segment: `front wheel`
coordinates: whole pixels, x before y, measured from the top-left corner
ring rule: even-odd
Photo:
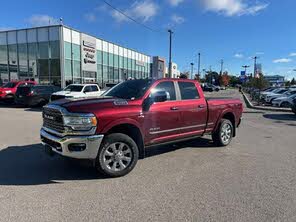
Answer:
[[[281,105],[281,107],[286,108],[290,108],[291,106],[291,104],[290,103],[285,101],[285,103],[284,101]]]
[[[233,137],[233,135],[234,127],[231,121],[227,119],[222,119],[217,130],[213,133],[212,138],[214,142],[217,146],[225,146],[229,145]]]
[[[136,144],[133,139],[128,136],[124,134],[119,133],[115,133],[106,136],[99,150],[98,155],[96,159],[96,169],[100,172],[108,176],[113,177],[118,177],[123,176],[129,173],[136,165],[138,160],[139,154],[138,148]]]

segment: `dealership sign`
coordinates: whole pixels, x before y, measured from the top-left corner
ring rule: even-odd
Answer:
[[[96,42],[96,38],[83,34],[81,34],[81,48],[82,66],[82,71],[96,72],[97,70],[97,57]]]

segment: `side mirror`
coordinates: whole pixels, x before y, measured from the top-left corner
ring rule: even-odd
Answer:
[[[152,93],[151,92],[151,96],[152,102],[164,102],[168,100],[169,98],[169,93],[165,91],[157,91]]]
[[[157,92],[152,92],[151,95],[146,98],[143,104],[143,109],[144,111],[148,111],[149,110],[151,105],[155,102],[164,102],[170,99],[169,93],[165,91],[155,91]]]

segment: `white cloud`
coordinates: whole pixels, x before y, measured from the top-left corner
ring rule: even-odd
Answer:
[[[243,58],[244,56],[244,55],[240,53],[237,53],[233,56],[236,58]]]
[[[27,20],[33,27],[40,26],[45,26],[50,25],[59,24],[59,20],[52,17],[48,15],[33,15],[28,19]]]
[[[247,4],[246,5],[245,0],[199,0],[203,6],[207,11],[211,11],[215,12],[220,13],[226,16],[235,16],[250,15],[254,15],[263,10],[267,8],[269,4],[257,2],[253,5]]]
[[[183,2],[185,1],[183,0],[167,0],[170,5],[174,7],[175,7],[182,3]]]
[[[146,22],[150,20],[157,15],[159,8],[159,6],[151,0],[144,0],[142,1],[137,1],[132,4],[130,8],[123,11],[126,14],[131,17],[141,21],[142,22]],[[125,17],[125,16],[117,11],[113,10],[111,13],[111,15],[117,22],[121,22],[129,20]]]
[[[281,59],[277,59],[273,60],[273,63],[288,63],[292,61],[292,59],[286,58],[279,58]]]
[[[0,27],[0,31],[4,31],[11,30],[14,28],[8,27]]]
[[[295,57],[296,56],[296,52],[293,52],[288,55],[291,57]]]
[[[179,24],[177,25],[184,23],[185,22],[185,18],[181,17],[183,16],[179,16],[175,14],[171,16],[171,21],[175,24]]]
[[[89,22],[95,22],[96,21],[96,17],[94,13],[88,13],[84,15],[84,18]]]

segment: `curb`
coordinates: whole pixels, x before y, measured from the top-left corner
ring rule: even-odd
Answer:
[[[241,92],[243,96],[244,100],[246,104],[247,108],[259,110],[269,111],[282,112],[293,112],[290,110],[277,108],[261,107],[254,106],[247,96],[243,93],[245,92]]]

